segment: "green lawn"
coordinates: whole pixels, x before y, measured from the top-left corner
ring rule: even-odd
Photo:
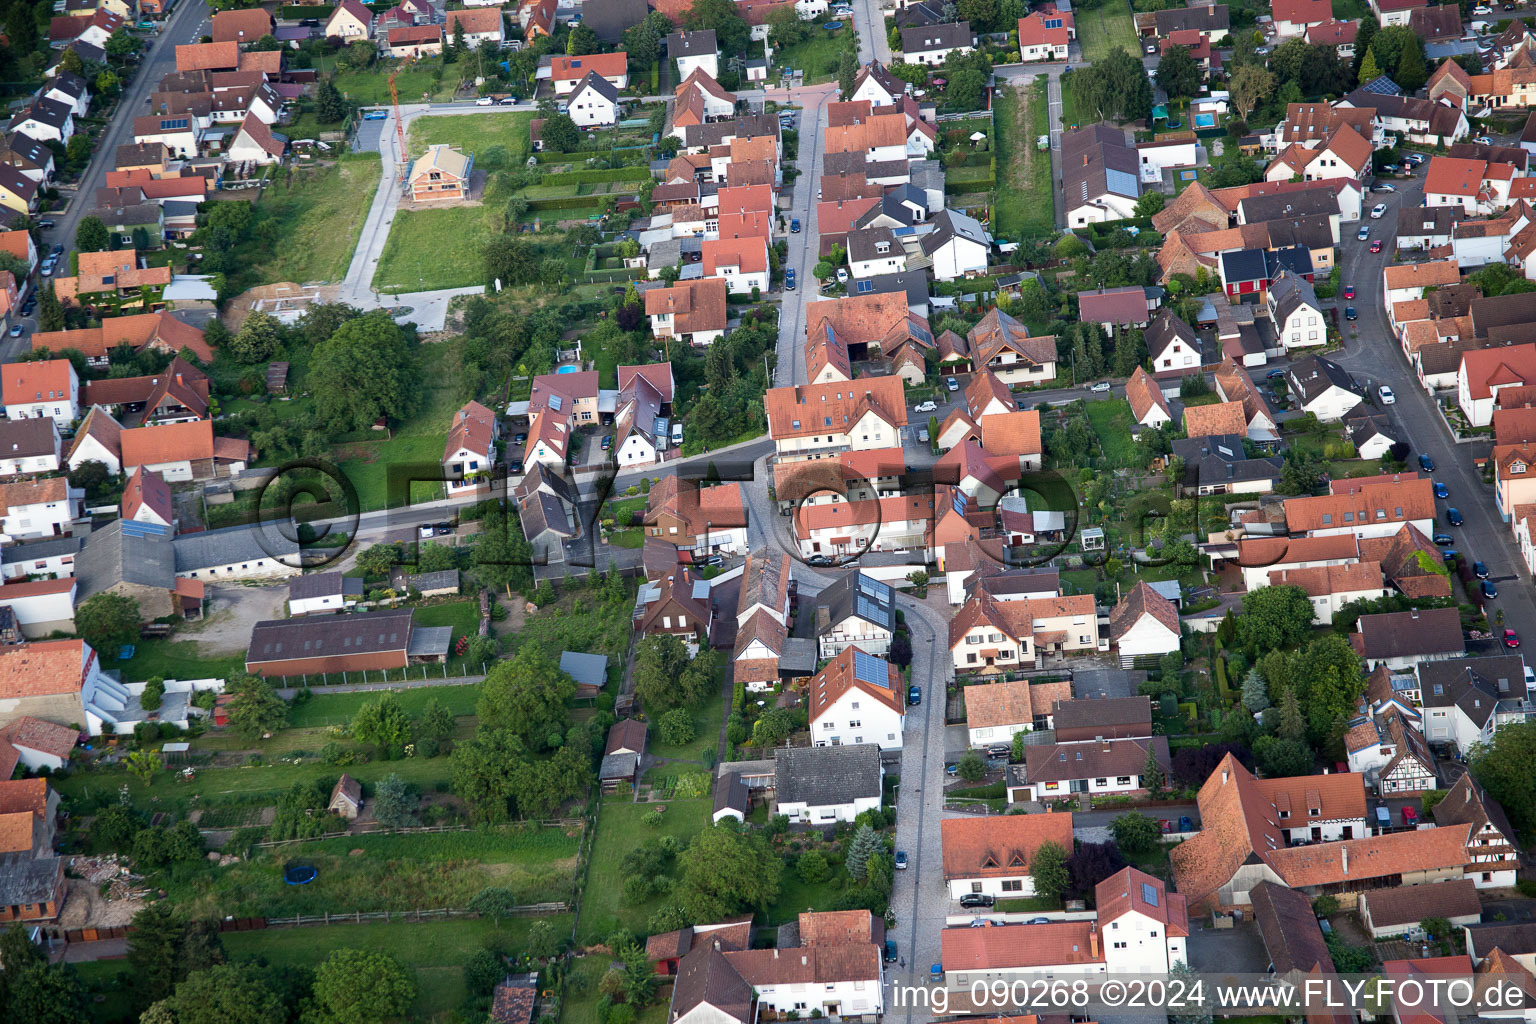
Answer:
[[[804,42],[773,51],[773,64],[777,67],[785,67],[804,72],[805,85],[831,81],[835,78],[837,65],[849,31],[848,22],[844,22],[844,26],[834,32],[814,23],[807,26],[811,34]]]
[[[438,63],[433,60],[429,62],[414,62],[413,68],[396,61],[380,61],[372,68],[362,71],[338,71],[334,77],[336,86],[351,103],[362,105],[386,105],[390,103],[389,76],[391,69],[396,69],[396,87],[401,102],[418,103],[427,98],[440,101],[452,99],[452,92],[460,74],[456,68],[451,68],[434,84],[432,67],[422,65]]]
[[[380,163],[377,154],[346,154],[333,167],[297,168],[279,174],[273,185],[264,190],[255,208],[253,232],[262,231],[262,224],[272,222],[281,241],[270,260],[254,268],[263,282],[291,281],[297,283],[341,280],[345,275],[380,178]]]
[[[812,884],[804,882],[794,870],[786,866],[781,876],[781,887],[779,896],[768,908],[766,916],[768,925],[777,926],[796,919],[799,913],[806,911],[832,909],[848,881],[848,875],[840,869],[827,881]]]
[[[1128,402],[1119,398],[1086,403],[1087,416],[1091,426],[1099,439],[1110,466],[1117,468],[1137,468],[1139,457],[1137,446],[1131,436],[1131,429],[1134,424],[1134,418]]]
[[[422,467],[424,479],[432,479],[440,462],[453,414],[461,404],[453,381],[443,364],[450,354],[448,345],[432,344],[418,348],[419,378],[422,383],[422,401],[419,409],[409,420],[388,434],[370,432],[370,439],[338,445],[334,453],[342,471],[355,487],[363,512],[384,508],[388,500],[388,473],[390,465],[412,465]],[[413,485],[412,500],[421,500],[441,487],[429,484]]]
[[[650,738],[650,750],[656,757],[688,761],[700,761],[706,751],[717,751],[724,711],[724,697],[717,693],[692,712],[696,736],[692,742],[677,746],[667,744],[654,734]],[[680,766],[666,766],[664,770],[675,771],[682,770]]]
[[[611,665],[621,661],[627,649],[630,635],[632,606],[627,602],[621,605],[605,603],[579,592],[563,594],[557,602],[528,617],[522,630],[511,635],[512,655],[525,644],[535,644],[556,661],[565,650],[607,655]],[[579,599],[584,607],[578,612],[574,606]],[[598,567],[606,570],[606,564]]]
[[[437,210],[402,210],[396,214],[374,276],[373,287],[382,292],[410,292],[474,286],[483,283],[484,277],[481,251],[485,240],[484,211],[478,207],[457,207]]]
[[[1070,129],[1082,126],[1077,108],[1072,76],[1069,74],[1061,76],[1060,83],[1062,98],[1061,120],[1063,129]]]
[[[342,724],[349,721],[363,703],[377,698],[378,693],[333,693],[317,692],[313,697],[293,709],[290,715],[290,727],[295,728],[316,728]],[[479,685],[456,685],[398,690],[396,695],[403,709],[412,717],[419,715],[427,701],[436,700],[457,716],[472,716],[479,693]],[[422,609],[417,612],[416,622],[421,622]]]
[[[1128,0],[1110,0],[1099,9],[1079,11],[1077,21],[1078,38],[1085,61],[1090,63],[1106,59],[1114,46],[1120,46],[1133,55],[1139,54],[1138,41]]]
[[[418,154],[433,144],[448,144],[480,158],[494,147],[506,149],[507,160],[521,162],[527,159],[530,143],[529,125],[534,116],[533,112],[499,112],[487,114],[418,117],[411,124],[408,140],[412,153]]]
[[[621,900],[624,879],[621,869],[622,858],[631,848],[665,834],[674,835],[685,847],[693,835],[710,823],[712,802],[709,798],[669,800],[659,826],[645,825],[641,819],[658,805],[632,802],[628,797],[607,797],[602,800],[582,904],[579,936],[599,942],[621,926],[636,934],[648,934],[647,919],[662,901],[659,897],[637,905],[624,905]]]
[[[1035,149],[1035,138],[1050,131],[1045,76],[1039,76],[1034,83],[1024,88],[999,89],[996,95],[996,116],[1002,129],[996,133],[998,178],[995,211],[996,232],[999,238],[1013,241],[1050,235],[1055,229],[1051,160],[1050,152]]]
[[[417,608],[412,616],[415,625],[433,627],[451,626],[454,630],[453,639],[457,640],[459,636],[477,634],[480,617],[478,602],[474,600],[463,600]]]
[[[440,834],[356,836],[261,851],[229,868],[179,872],[166,884],[171,897],[182,911],[199,917],[248,916],[280,917],[333,913],[425,910],[464,907],[484,888],[494,885],[510,888],[520,904],[569,899],[581,831],[530,827]],[[284,884],[283,866],[297,855],[318,868],[316,880],[300,888]]]
[[[103,652],[102,659],[104,668],[120,670],[125,681],[134,682],[147,680],[156,676],[166,679],[196,679],[227,676],[244,670],[244,654],[235,654],[212,656],[199,654],[196,642],[191,640],[157,639],[135,640],[133,658],[121,662]]]

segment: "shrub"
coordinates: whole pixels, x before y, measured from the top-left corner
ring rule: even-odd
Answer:
[[[797,864],[797,872],[801,880],[807,884],[817,884],[826,880],[831,874],[831,869],[824,854],[819,851],[813,850],[801,855]]]

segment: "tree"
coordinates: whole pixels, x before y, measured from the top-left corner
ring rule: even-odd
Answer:
[[[741,832],[728,826],[717,825],[696,834],[688,847],[679,857],[683,881],[678,891],[679,901],[692,920],[718,920],[748,910],[763,911],[780,893],[782,860],[770,850],[761,835]]]
[[[1155,748],[1149,742],[1147,755],[1142,770],[1142,785],[1155,800],[1161,798],[1165,789],[1166,777],[1162,764],[1158,759]]]
[[[794,717],[788,708],[775,708],[758,718],[753,727],[752,742],[755,747],[774,747],[786,740],[794,729]]]
[[[1536,827],[1536,722],[1524,722],[1500,727],[1489,743],[1476,745],[1470,755],[1470,769],[1476,781],[1485,788],[1490,796],[1505,808],[1507,816],[1517,830],[1528,831]]]
[[[416,994],[416,984],[408,972],[392,957],[381,953],[351,949],[337,949],[315,971],[313,992],[318,1019],[329,1024],[378,1024],[405,1013]]]
[[[1242,687],[1241,699],[1244,706],[1249,711],[1255,713],[1262,712],[1270,706],[1270,702],[1265,681],[1257,667],[1252,667],[1246,675]]]
[[[831,875],[831,870],[825,855],[817,850],[811,850],[801,855],[796,865],[797,874],[803,882],[814,885],[827,880]]]
[[[635,692],[649,712],[656,713],[675,708],[696,706],[718,689],[711,673],[707,679],[691,662],[685,645],[679,637],[669,634],[654,634],[642,639],[637,646],[633,671]],[[711,657],[706,664],[714,666]],[[702,651],[698,657],[707,657]]]
[[[542,750],[560,744],[566,714],[565,705],[576,693],[575,683],[538,645],[523,646],[512,659],[492,666],[481,686],[476,708],[480,730],[504,731],[518,738],[531,750]]]
[[[249,740],[272,734],[286,727],[288,722],[288,706],[266,679],[255,675],[239,675],[226,682],[226,692],[233,695],[228,707],[230,725],[242,737]]]
[[[750,28],[740,14],[734,0],[694,0],[684,19],[684,27],[689,30],[715,29],[719,52],[726,58],[747,52],[750,40]]]
[[[1255,742],[1254,751],[1257,762],[1264,775],[1271,777],[1290,777],[1307,775],[1312,772],[1314,758],[1311,750],[1304,741],[1288,739],[1278,736],[1262,736]]]
[[[315,109],[317,120],[324,124],[333,124],[344,120],[347,114],[347,105],[332,76],[322,78],[317,88]]]
[[[146,710],[156,710],[160,708],[165,691],[165,685],[162,677],[156,676],[146,681],[145,688],[140,698],[141,706]]]
[[[1138,812],[1127,812],[1116,817],[1109,826],[1112,835],[1120,848],[1134,854],[1148,853],[1155,849],[1160,841],[1161,829],[1159,823],[1152,818]]]
[[[401,555],[399,545],[391,544],[374,544],[357,554],[356,564],[370,577],[388,576],[394,565],[399,562]]]
[[[1067,864],[1070,877],[1070,894],[1077,898],[1089,899],[1093,897],[1097,885],[1127,867],[1125,859],[1115,844],[1108,842],[1100,843],[1080,842],[1068,857]]]
[[[1300,702],[1295,689],[1287,685],[1281,689],[1278,710],[1276,734],[1284,739],[1300,741],[1304,738],[1306,729],[1300,706]]]
[[[1150,217],[1158,213],[1164,208],[1166,200],[1164,194],[1160,192],[1146,192],[1138,199],[1134,209],[1138,217]]]
[[[984,775],[986,770],[985,762],[977,751],[973,749],[967,749],[957,763],[957,773],[961,778],[971,782],[979,781]]]
[[[1158,87],[1164,90],[1171,100],[1192,98],[1199,89],[1203,76],[1202,70],[1192,56],[1188,48],[1180,45],[1168,46],[1160,60],[1155,73]]]
[[[374,785],[373,804],[373,816],[380,824],[391,829],[408,827],[417,824],[414,814],[417,798],[411,793],[407,784],[398,773],[392,773]]]
[[[380,751],[396,756],[410,740],[410,723],[397,695],[391,692],[386,692],[360,706],[351,723],[351,735],[359,742],[374,746]]]
[[[579,129],[567,114],[559,113],[546,119],[540,130],[540,139],[545,149],[562,153],[575,151],[579,146],[581,135]]]
[[[289,1014],[281,994],[265,978],[261,968],[248,964],[219,964],[192,973],[177,986],[173,995],[155,1006],[164,1007],[174,1024],[221,1024],[237,1020],[247,1024],[286,1024]]]
[[[1380,76],[1381,72],[1378,65],[1373,51],[1367,48],[1364,53],[1358,72],[1359,84],[1365,84]]]
[[[283,327],[276,317],[263,311],[258,310],[250,313],[238,331],[225,346],[227,351],[239,362],[246,365],[268,362],[283,349]]]
[[[858,63],[852,47],[844,47],[839,61],[838,78],[842,99],[847,100],[852,96],[858,72]]]
[[[579,23],[568,32],[566,52],[568,56],[581,56],[601,51],[602,43],[595,32],[584,23]]]
[[[111,243],[110,235],[106,226],[100,218],[92,214],[82,218],[77,227],[75,245],[77,251],[88,252],[109,250]]]
[[[662,42],[671,32],[673,27],[666,15],[658,11],[649,11],[642,21],[626,30],[623,37],[624,49],[637,66],[648,68],[654,65],[662,53]]]
[[[444,705],[434,697],[428,699],[422,708],[421,715],[417,722],[417,734],[440,741],[451,737],[455,729],[455,717]]]
[[[661,716],[657,721],[657,732],[662,741],[672,746],[681,746],[691,742],[696,736],[696,729],[691,712],[684,708],[675,708]]]
[[[1416,38],[1413,43],[1403,46],[1401,59],[1396,70],[1394,79],[1406,94],[1410,95],[1421,87],[1428,77],[1421,43]]]
[[[147,786],[151,785],[155,774],[162,769],[164,765],[159,755],[151,751],[137,750],[128,753],[126,760],[127,770]]]
[[[39,328],[44,331],[58,331],[65,329],[65,319],[61,304],[57,297],[53,284],[50,280],[40,291],[39,310]]]
[[[133,641],[139,634],[140,617],[137,603],[125,595],[104,591],[93,595],[77,608],[75,615],[76,630],[94,649],[108,656],[115,655],[119,647]]]
[[[314,397],[316,417],[336,431],[364,429],[383,418],[403,418],[415,409],[419,388],[415,354],[406,335],[385,310],[379,308],[341,325],[329,339],[314,348],[307,384]]]
[[[866,879],[869,859],[883,848],[879,836],[868,823],[859,826],[850,840],[845,857],[845,866],[854,881],[862,882]]]
[[[1322,742],[1335,719],[1353,717],[1365,692],[1365,680],[1360,659],[1346,638],[1335,634],[1313,640],[1294,654],[1291,660],[1291,675],[1297,684],[1299,702],[1304,709],[1310,738],[1315,742]]]
[[[1262,179],[1262,173],[1255,161],[1244,153],[1238,146],[1229,142],[1220,154],[1212,158],[1204,179],[1207,187],[1214,189],[1239,186],[1254,183]]]
[[[1192,991],[1197,985],[1197,976],[1187,963],[1181,960],[1173,964],[1169,970],[1169,978],[1177,981],[1182,991]],[[1194,1012],[1181,1014],[1168,1013],[1169,1024],[1213,1024],[1213,1014]]]
[[[103,49],[109,57],[124,57],[137,52],[140,47],[139,41],[124,28],[120,27],[113,32],[104,45]]]
[[[1059,900],[1067,891],[1070,884],[1070,875],[1066,865],[1067,855],[1062,846],[1053,841],[1047,841],[1039,845],[1029,859],[1029,871],[1036,895]]]
[[[1250,654],[1292,647],[1304,639],[1312,624],[1314,613],[1311,601],[1304,589],[1298,586],[1268,586],[1248,592],[1242,600],[1243,613],[1237,620],[1238,645]]]
[[[167,902],[150,903],[134,915],[127,941],[127,961],[134,978],[133,992],[145,1004],[168,997],[177,985],[192,973],[224,962],[225,956],[216,925],[200,920],[189,921],[179,917]]]

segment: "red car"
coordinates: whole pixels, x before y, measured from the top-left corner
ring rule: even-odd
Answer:
[[[1506,647],[1512,649],[1519,648],[1520,642],[1518,634],[1512,629],[1506,628],[1503,632],[1503,640]]]
[[[1163,834],[1172,834],[1172,823],[1170,819],[1159,819],[1160,829]]]
[[[1355,290],[1352,285],[1346,285],[1344,288],[1344,299],[1355,299]]]
[[[1383,244],[1381,240],[1377,239],[1372,241],[1369,250],[1372,253],[1378,253],[1382,251]]]

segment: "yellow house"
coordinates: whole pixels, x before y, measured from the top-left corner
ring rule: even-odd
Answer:
[[[13,166],[8,164],[0,164],[0,205],[25,215],[30,213],[37,196],[38,184],[24,175]]]

